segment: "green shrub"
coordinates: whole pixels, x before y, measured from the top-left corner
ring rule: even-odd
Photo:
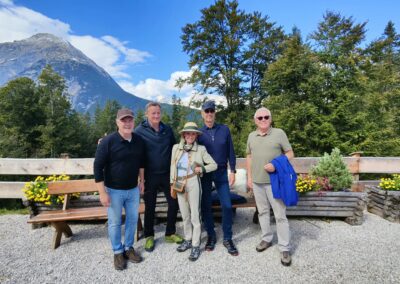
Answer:
[[[336,148],[332,150],[331,154],[325,153],[323,157],[321,157],[317,165],[311,169],[311,176],[317,179],[324,179],[327,183],[326,189],[336,191],[345,189],[351,187],[352,183],[352,176],[343,160],[339,150],[340,149]]]

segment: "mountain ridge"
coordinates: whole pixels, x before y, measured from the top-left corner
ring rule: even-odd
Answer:
[[[20,77],[27,77],[36,81],[42,70],[48,63],[60,75],[66,79],[67,91],[70,96],[72,107],[79,112],[83,113],[88,112],[93,113],[98,104],[102,108],[108,100],[116,100],[121,104],[134,110],[143,109],[149,101],[138,97],[123,90],[106,71],[89,58],[81,51],[73,46],[67,41],[51,34],[43,33],[39,33],[29,38],[18,41],[3,43],[0,44],[0,86],[4,85],[10,80]]]

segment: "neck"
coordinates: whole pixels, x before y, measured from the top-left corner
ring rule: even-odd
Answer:
[[[118,131],[121,137],[122,137],[126,140],[130,140],[132,137],[132,133],[126,134],[128,133],[123,133],[120,131]]]
[[[210,122],[205,122],[205,124],[208,128],[212,128],[214,125],[214,121]]]
[[[265,134],[269,131],[269,128],[264,129],[260,129],[259,127],[258,131],[262,134],[264,135]]]
[[[160,125],[160,123],[152,123],[149,121],[148,120],[149,125],[154,129],[157,131],[159,131]]]

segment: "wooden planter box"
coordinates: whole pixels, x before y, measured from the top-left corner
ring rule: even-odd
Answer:
[[[352,225],[361,225],[363,222],[363,213],[366,203],[366,194],[362,192],[337,192],[321,191],[319,192],[308,192],[300,195],[297,206],[287,207],[287,216],[304,216],[327,217],[335,217],[344,218],[344,221]]]
[[[383,190],[378,187],[374,186],[369,186],[371,187],[367,187],[368,199],[367,208],[368,212],[375,214],[389,221],[393,222],[400,223],[400,191],[389,191]]]

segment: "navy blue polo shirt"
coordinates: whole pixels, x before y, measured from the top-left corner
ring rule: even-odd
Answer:
[[[204,125],[200,130],[204,133],[198,137],[198,141],[200,145],[204,145],[209,153],[218,165],[218,169],[227,169],[227,165],[228,161],[231,170],[236,170],[236,159],[232,140],[229,128],[225,125],[221,124],[215,124],[211,129]]]
[[[138,182],[139,169],[144,168],[145,162],[145,144],[143,139],[139,135],[132,133],[132,137],[131,141],[126,140],[117,132],[115,132],[103,138],[97,148],[94,163],[94,173],[95,181],[98,182],[104,181],[106,187],[117,189],[130,189],[137,186]]]

